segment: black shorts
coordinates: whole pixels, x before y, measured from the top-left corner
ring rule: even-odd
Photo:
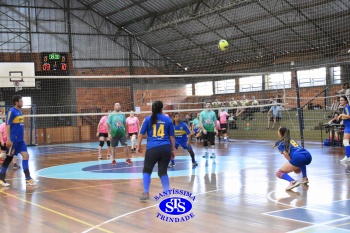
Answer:
[[[207,132],[207,134],[202,133],[204,134],[202,134],[202,139],[205,140],[209,141],[210,142],[215,142],[215,132]]]
[[[133,136],[131,135],[135,135],[138,136],[138,132],[134,132],[136,133],[128,133],[128,136],[131,137]]]
[[[1,144],[1,151],[6,151],[7,147],[6,146],[6,142],[3,147]]]
[[[99,133],[99,137],[109,138],[108,137],[108,133]]]
[[[228,128],[228,124],[226,123],[221,123],[220,126],[221,129],[225,128],[226,130]]]

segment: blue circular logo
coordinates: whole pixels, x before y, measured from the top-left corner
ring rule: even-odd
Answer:
[[[166,214],[173,215],[180,215],[184,214],[188,212],[192,209],[192,203],[188,200],[184,198],[176,197],[169,197],[171,198],[164,199],[159,205],[159,209]]]

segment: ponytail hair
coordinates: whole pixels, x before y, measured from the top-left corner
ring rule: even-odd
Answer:
[[[283,126],[282,125],[279,129],[279,131],[281,135],[282,136],[281,141],[284,141],[285,146],[285,150],[289,155],[290,151],[290,142],[291,138],[290,135],[290,131],[287,127]]]
[[[157,114],[161,113],[163,108],[163,104],[162,101],[154,101],[152,104],[152,110],[151,121],[151,125],[156,124],[157,122]]]

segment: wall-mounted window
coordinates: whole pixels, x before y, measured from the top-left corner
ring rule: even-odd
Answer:
[[[186,84],[186,95],[188,96],[192,96],[192,84]]]
[[[260,91],[262,90],[262,76],[252,76],[248,77],[244,77],[239,79],[239,91],[242,92]]]
[[[213,83],[212,81],[208,81],[206,82],[200,82],[195,84],[195,95],[213,95]]]
[[[284,72],[282,73],[274,73],[266,75],[265,76],[265,90],[273,90],[282,89],[291,88],[291,72]]]
[[[213,82],[215,83],[215,94],[222,94],[235,93],[235,79],[229,79],[227,80],[222,80]]]
[[[331,72],[332,80],[333,84],[341,84],[341,70],[339,66],[337,67],[333,67],[331,68],[332,74]]]
[[[326,85],[326,68],[324,67],[322,68],[307,70],[305,70],[297,71],[297,74],[299,83],[299,87],[306,87],[319,86]]]

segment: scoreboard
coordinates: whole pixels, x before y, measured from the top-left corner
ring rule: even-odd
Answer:
[[[49,53],[41,53],[41,58],[42,60],[41,64],[42,72],[45,73],[45,72],[50,73],[55,72],[58,76],[61,72],[61,75],[65,75],[69,70],[68,63],[68,53],[58,53],[53,52]]]

